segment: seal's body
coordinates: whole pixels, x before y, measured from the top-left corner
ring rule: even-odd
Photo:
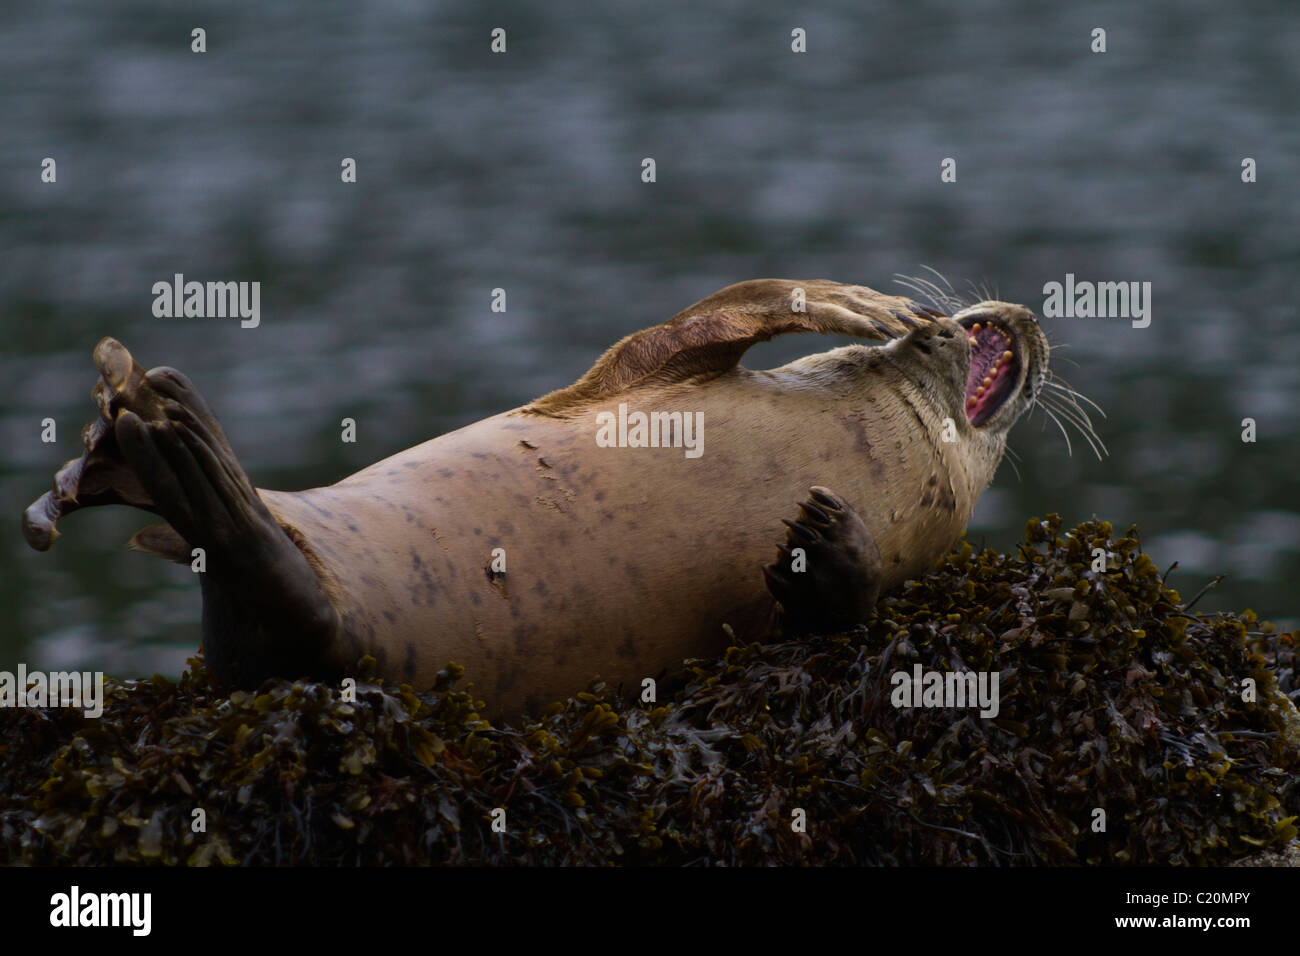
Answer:
[[[1034,399],[1046,376],[1047,344],[1028,310],[1003,303],[981,302],[950,318],[906,300],[824,281],[759,280],[734,286],[613,347],[578,384],[409,449],[330,486],[294,493],[253,489],[206,404],[185,378],[169,368],[144,372],[113,339],[98,346],[100,420],[87,432],[87,454],[61,471],[53,493],[29,508],[25,529],[34,547],[49,547],[55,518],[81,505],[123,501],[156,511],[169,522],[136,535],[135,545],[188,563],[195,547],[204,548],[205,651],[213,668],[234,683],[249,684],[271,674],[332,677],[371,653],[383,673],[424,687],[452,660],[462,665],[495,712],[518,712],[579,690],[596,675],[630,692],[688,658],[716,656],[727,643],[725,623],[743,640],[769,636],[782,608],[787,630],[851,624],[869,610],[878,593],[922,572],[956,543],[1001,460],[1007,431]],[[766,372],[736,365],[747,345],[786,331],[841,332],[893,340],[881,347],[839,347]],[[608,447],[638,412],[672,424],[659,447]],[[807,499],[772,565],[772,549],[799,500]]]

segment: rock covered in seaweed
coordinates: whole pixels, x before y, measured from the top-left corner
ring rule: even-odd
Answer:
[[[966,544],[927,575],[882,600],[870,625],[848,634],[729,649],[722,661],[693,663],[686,681],[656,704],[619,706],[599,683],[521,726],[491,726],[453,665],[427,695],[377,680],[360,680],[354,702],[327,685],[272,679],[253,693],[219,694],[198,657],[181,680],[109,681],[101,719],[55,710],[0,710],[0,853],[13,862],[95,864],[384,863],[673,864],[1209,864],[1289,843],[1300,808],[1300,719],[1286,694],[1295,694],[1293,636],[1274,635],[1251,614],[1206,617],[1187,611],[1140,548],[1134,528],[1118,539],[1106,522],[1087,522],[1067,534],[1053,515],[1029,525],[1017,554],[976,553]],[[999,675],[998,715],[947,707],[898,708],[891,700],[892,675],[919,665],[926,671],[981,671]],[[1098,548],[1106,556],[1104,572],[1093,570]],[[195,833],[196,809],[207,829]]]

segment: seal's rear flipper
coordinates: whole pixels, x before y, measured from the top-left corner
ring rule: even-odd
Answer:
[[[323,659],[338,629],[338,618],[320,580],[303,553],[274,519],[248,478],[210,408],[188,379],[175,369],[161,367],[145,372],[118,341],[105,337],[93,355],[102,376],[93,393],[102,417],[86,431],[86,455],[61,469],[53,490],[29,508],[23,526],[29,543],[43,551],[55,539],[57,517],[90,504],[129,503],[161,515],[170,525],[149,527],[133,538],[133,546],[171,558],[188,560],[190,548],[203,548],[204,642],[209,666],[225,681],[248,686],[276,673],[297,673],[305,662]]]
[[[150,511],[155,510],[152,500],[122,459],[110,423],[101,419],[84,428],[82,438],[86,449],[81,458],[67,461],[55,475],[52,490],[44,494],[25,511],[23,519],[23,534],[29,545],[39,551],[48,550],[59,535],[57,519],[82,508],[107,504],[128,504]]]
[[[782,606],[782,630],[788,635],[804,633],[831,633],[865,622],[878,599],[882,575],[881,557],[873,537],[854,510],[827,488],[816,486],[810,490],[810,498],[801,504],[799,521],[782,520],[788,528],[787,541],[779,546],[779,560],[763,569],[769,591]],[[793,555],[794,549],[802,549],[802,556]]]

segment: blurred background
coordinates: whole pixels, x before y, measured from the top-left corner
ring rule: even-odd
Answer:
[[[1117,319],[1044,319],[1058,372],[1108,411],[1096,424],[1111,453],[1100,462],[1074,437],[1074,455],[1040,410],[1011,432],[1020,477],[1005,462],[967,534],[975,544],[1013,547],[1031,514],[1140,524],[1145,546],[1187,599],[1218,573],[1228,576],[1198,609],[1252,609],[1287,628],[1300,624],[1300,405],[1300,269],[1300,7],[1289,1],[1119,3],[964,2],[657,5],[615,0],[591,11],[576,4],[273,1],[247,5],[71,1],[7,9],[0,46],[0,490],[8,530],[0,539],[0,666],[178,674],[200,639],[200,595],[189,570],[123,549],[148,516],[122,508],[80,512],[61,523],[65,538],[45,555],[25,547],[18,518],[64,461],[80,454],[79,428],[93,419],[91,348],[106,333],[120,338],[146,367],[168,363],[188,373],[208,397],[256,484],[289,490],[331,483],[380,458],[573,381],[618,337],[662,320],[728,283],[754,277],[831,278],[901,293],[892,276],[934,266],[958,286],[983,281],[1041,313],[1046,281],[1151,281],[1153,324],[1144,330]],[[261,281],[262,322],[153,318],[151,285],[180,272],[189,279]],[[793,337],[751,350],[743,364],[766,368],[839,342]],[[339,420],[357,418],[359,442],[339,443]],[[39,442],[43,417],[59,422],[57,446]],[[489,52],[492,28],[507,29],[508,53]],[[341,158],[357,159],[358,183],[340,182]],[[207,29],[207,53],[190,53],[192,27]],[[1258,183],[1241,183],[1242,157],[1258,161]],[[58,183],[40,182],[42,158],[57,159]],[[940,183],[942,158],[957,159],[957,183]],[[1258,421],[1258,443],[1239,440],[1244,416]],[[492,288],[507,289],[508,312],[490,312]],[[792,28],[807,30],[807,54],[790,52]],[[1107,30],[1107,53],[1090,53],[1092,28]],[[656,159],[658,182],[641,183],[642,158]]]

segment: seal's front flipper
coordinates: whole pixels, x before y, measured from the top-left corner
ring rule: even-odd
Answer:
[[[879,550],[870,532],[848,504],[825,487],[812,487],[809,499],[800,505],[801,512],[798,521],[782,520],[789,529],[786,542],[779,546],[779,560],[763,569],[768,588],[783,609],[782,630],[787,634],[835,632],[864,622],[874,607],[880,592],[882,568]]]
[[[883,341],[932,325],[942,313],[905,298],[884,295],[869,288],[820,280],[759,279],[733,284],[689,307],[664,323],[629,335],[610,348],[583,377],[570,386],[545,395],[525,407],[529,412],[563,418],[593,401],[608,398],[636,384],[667,384],[716,377],[736,367],[747,348],[780,335],[795,333],[842,334]]]

